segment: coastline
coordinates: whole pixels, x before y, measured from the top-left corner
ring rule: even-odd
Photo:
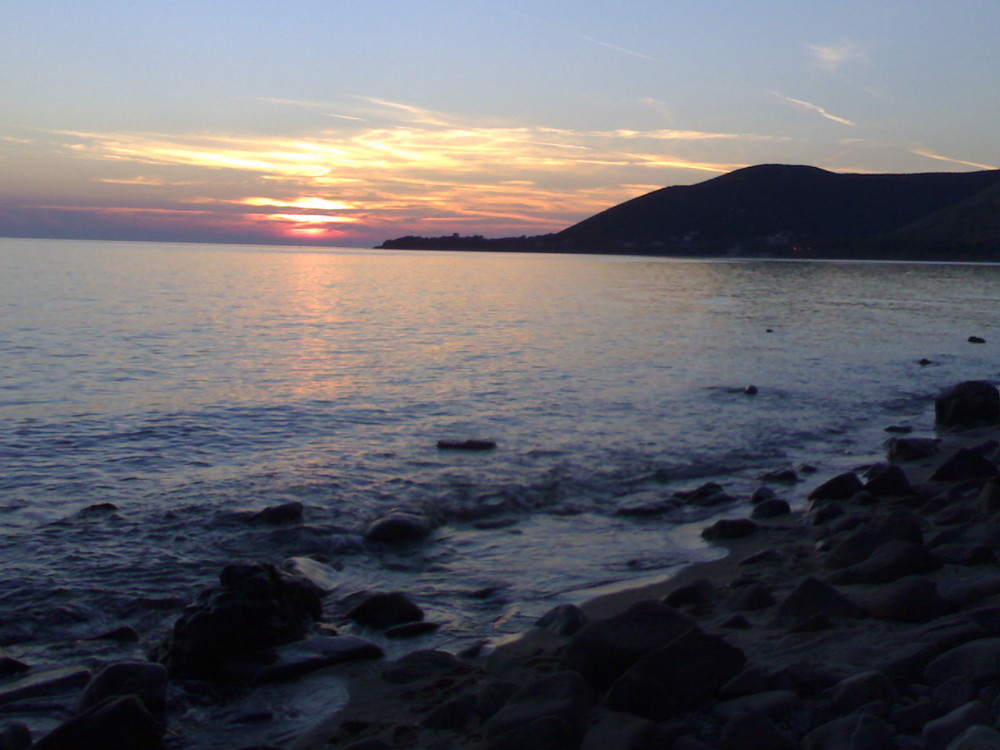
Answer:
[[[854,730],[920,740],[930,725],[951,713],[926,707],[936,686],[907,689],[932,659],[956,646],[1000,635],[1000,577],[994,575],[996,560],[959,560],[958,550],[939,551],[948,561],[896,575],[875,574],[871,580],[852,580],[842,571],[863,566],[865,556],[845,568],[831,568],[829,554],[866,529],[881,528],[891,539],[907,533],[914,518],[920,523],[921,550],[943,532],[992,526],[995,514],[980,496],[996,481],[934,480],[930,477],[953,455],[1000,438],[1000,427],[939,430],[940,448],[929,458],[888,463],[901,469],[911,489],[910,493],[812,501],[813,510],[838,506],[844,513],[821,524],[809,509],[755,521],[759,528],[745,537],[715,540],[729,552],[722,559],[690,565],[659,581],[593,597],[578,607],[588,624],[613,622],[646,603],[667,600],[698,629],[741,651],[756,681],[752,687],[717,686],[699,706],[666,718],[608,709],[606,687],[595,688],[576,710],[568,735],[551,747],[601,748],[599,736],[614,736],[614,746],[629,747],[641,737],[659,737],[657,748],[751,748],[746,737],[734,745],[733,732],[741,732],[736,716],[751,716],[792,746],[828,725],[854,720]],[[332,747],[372,750],[394,747],[486,748],[547,747],[528,743],[517,728],[498,732],[496,716],[519,710],[508,703],[495,714],[483,708],[484,696],[503,687],[529,689],[532,684],[566,674],[566,649],[579,634],[558,618],[553,626],[535,628],[484,656],[460,659],[406,657],[391,664],[369,663],[353,668],[349,703],[289,744],[287,750],[315,750]],[[821,599],[813,616],[779,614],[807,580],[824,582],[859,611],[848,618],[824,612]],[[914,582],[942,610],[929,617],[908,613],[906,600],[893,602],[893,592]],[[882,692],[847,711],[837,691],[856,677],[870,689],[876,681]],[[969,699],[951,710],[984,703],[976,679],[967,678]],[[816,482],[801,481],[781,495],[803,497],[816,489]],[[414,667],[406,681],[385,679],[402,662]],[[520,712],[535,722],[547,718],[522,707]],[[935,498],[953,496],[953,500],[934,508]],[[996,623],[977,611],[997,611]],[[724,704],[743,701],[743,710]],[[837,747],[812,743],[802,747]]]

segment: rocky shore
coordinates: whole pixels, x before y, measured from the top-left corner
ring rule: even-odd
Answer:
[[[1000,558],[1000,392],[987,382],[960,384],[936,401],[937,439],[890,436],[885,461],[814,484],[787,470],[768,475],[742,511],[705,528],[704,535],[730,550],[724,559],[688,568],[666,581],[557,608],[542,618],[534,630],[496,649],[459,654],[421,649],[389,662],[374,641],[339,633],[328,623],[329,570],[298,557],[279,570],[263,563],[233,564],[221,571],[219,585],[201,593],[144,662],[111,664],[94,675],[85,670],[10,678],[0,686],[0,705],[61,689],[80,690],[74,715],[34,744],[26,726],[10,723],[0,731],[0,748],[139,750],[181,747],[169,734],[168,685],[220,689],[296,679],[315,670],[337,668],[353,678],[349,703],[279,750],[386,750],[390,748],[519,750],[980,750],[1000,747]],[[401,640],[434,628],[405,593],[385,592],[335,604],[344,620]],[[407,533],[429,519],[391,519]],[[23,667],[8,657],[0,666],[13,676]]]

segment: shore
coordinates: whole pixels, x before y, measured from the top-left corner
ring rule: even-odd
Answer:
[[[691,566],[663,581],[593,598],[578,607],[562,606],[541,626],[487,654],[456,656],[436,651],[416,652],[392,663],[370,662],[354,667],[349,704],[286,746],[288,750],[414,748],[517,748],[671,748],[678,750],[778,748],[967,748],[956,739],[969,729],[976,747],[1000,747],[1000,734],[992,729],[1000,711],[1000,537],[997,427],[942,429],[932,455],[914,459],[900,450],[884,466],[858,468],[851,482],[773,484],[779,496],[799,507],[809,497],[807,510],[716,527],[717,542],[729,550],[723,559]]]

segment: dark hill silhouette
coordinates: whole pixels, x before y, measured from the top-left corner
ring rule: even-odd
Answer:
[[[814,257],[904,257],[913,254],[923,257],[961,252],[965,242],[976,241],[975,253],[1000,242],[998,211],[1000,193],[990,189],[1000,185],[1000,170],[959,173],[887,174],[855,174],[835,173],[811,166],[761,165],[742,169],[693,185],[664,188],[622,203],[552,235],[488,240],[478,237],[464,249],[501,249],[709,256],[730,255],[758,255]],[[385,242],[383,247],[444,247],[439,238],[405,238]],[[992,217],[992,234],[966,227],[970,222],[983,226],[987,216]],[[447,247],[460,247],[464,238],[453,235],[447,239]],[[942,238],[954,238],[950,245],[941,244]]]

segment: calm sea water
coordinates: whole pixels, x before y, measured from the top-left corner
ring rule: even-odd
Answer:
[[[0,643],[33,663],[89,662],[137,656],[171,624],[180,607],[229,560],[310,555],[340,568],[344,593],[373,587],[405,589],[445,627],[417,645],[459,648],[481,638],[519,631],[556,603],[581,599],[595,587],[633,580],[716,554],[698,541],[704,515],[637,520],[614,515],[622,504],[715,480],[745,499],[760,472],[808,461],[821,469],[815,480],[877,456],[886,425],[905,422],[929,434],[933,395],[959,379],[1000,379],[1000,267],[979,265],[686,260],[588,256],[399,252],[52,241],[0,240],[0,636]],[[359,535],[367,520],[387,507],[431,504],[449,520],[430,541],[398,552],[366,546]],[[277,528],[247,524],[243,513],[292,499],[305,503],[304,522]],[[124,623],[137,628],[144,642],[129,648],[77,640]],[[495,439],[496,451],[471,454],[438,451],[437,439]],[[306,720],[310,711],[268,695],[269,706],[286,705],[285,725]],[[218,714],[191,714],[188,724],[219,722]],[[225,742],[206,728],[206,747]],[[113,512],[92,510],[97,503],[114,503]]]

